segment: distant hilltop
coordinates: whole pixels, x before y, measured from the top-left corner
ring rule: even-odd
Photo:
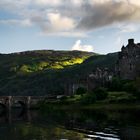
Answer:
[[[25,54],[45,54],[43,55],[50,54],[54,54],[52,53],[59,54],[57,53],[61,54],[65,54],[69,53],[73,54],[71,53],[76,54],[84,53],[88,54],[86,53],[91,54],[95,54],[97,53],[83,51],[75,50],[30,50],[28,51],[24,51],[20,52],[8,53],[10,54],[14,54],[12,55],[17,54],[17,55],[20,54],[18,55],[22,54],[20,55]]]

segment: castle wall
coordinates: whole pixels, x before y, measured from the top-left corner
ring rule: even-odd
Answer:
[[[124,79],[128,79],[132,80],[138,77],[139,75],[140,77],[140,45],[134,43],[133,39],[129,39],[128,42],[128,44],[125,48],[123,45],[121,52],[119,54],[118,64],[116,65],[118,65],[117,68],[117,72],[120,77],[120,78]]]

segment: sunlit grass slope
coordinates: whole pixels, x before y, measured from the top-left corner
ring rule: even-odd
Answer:
[[[93,53],[84,52],[76,51],[62,51],[44,50],[39,50],[37,51],[30,51],[17,53],[9,54],[1,54],[0,57],[0,78],[4,77],[8,77],[12,75],[19,74],[33,73],[34,72],[50,70],[59,69],[64,69],[64,68],[78,64],[81,64],[84,60],[93,55],[95,54]]]
[[[81,64],[84,60],[93,55],[95,54],[93,53],[84,52],[76,51],[62,51],[44,50],[40,50],[36,51],[32,51],[17,53],[1,55],[0,58],[0,67],[2,68],[1,70],[9,72],[20,73],[29,73],[34,72],[51,69],[63,69],[69,66],[71,66],[77,64]]]

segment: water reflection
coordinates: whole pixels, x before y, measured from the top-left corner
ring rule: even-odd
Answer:
[[[110,140],[108,139],[115,140],[121,139],[132,140],[139,140],[140,138],[140,119],[139,121],[140,112],[137,110],[133,110],[111,111],[95,110],[93,111],[89,110],[71,111],[60,111],[54,110],[56,111],[45,113],[45,114],[47,118],[56,122],[60,122],[58,123],[61,124],[68,130],[73,130],[73,131],[82,133],[86,134],[87,139],[88,138],[95,139],[95,138],[105,139]]]
[[[0,111],[0,123],[11,123],[15,121],[21,121],[22,120],[30,122],[31,121],[31,117],[30,110],[27,110],[23,108],[24,109],[20,108],[22,109],[18,108],[20,109],[14,109],[10,110],[2,109]]]
[[[45,111],[41,112],[35,110],[29,111],[31,110],[13,109],[9,111],[0,110],[0,140],[65,140],[121,140],[140,140],[140,123],[139,116],[140,114],[138,110],[132,111],[128,110],[118,111],[86,110],[73,111],[59,110],[55,110],[49,109]]]

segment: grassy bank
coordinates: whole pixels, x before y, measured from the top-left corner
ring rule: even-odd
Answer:
[[[82,105],[79,103],[63,103],[57,102],[53,103],[49,102],[41,105],[41,110],[55,109],[66,110],[78,110],[82,109],[95,110],[95,109],[98,110],[96,109],[101,110],[140,110],[140,103],[129,103],[131,104],[123,103],[109,103],[101,102],[97,102],[93,104],[86,105]]]
[[[140,109],[140,104],[139,100],[138,100],[133,96],[132,95],[125,92],[108,92],[108,95],[105,99],[101,100],[97,100],[96,97],[91,94],[87,95],[88,94],[82,95],[77,95],[66,97],[64,97],[60,99],[52,101],[46,101],[45,103],[41,104],[41,108],[45,110],[46,109],[57,109],[70,110],[87,109],[92,109],[113,110],[117,110],[134,109]]]

